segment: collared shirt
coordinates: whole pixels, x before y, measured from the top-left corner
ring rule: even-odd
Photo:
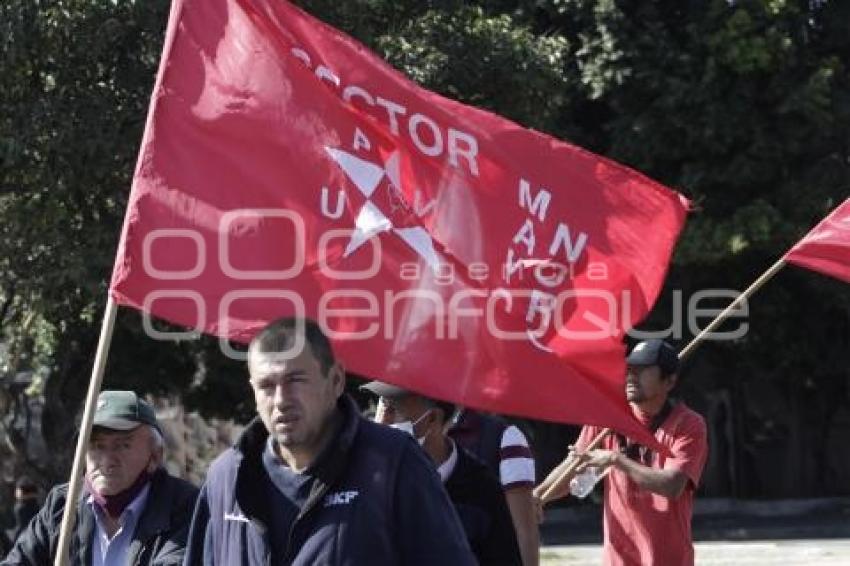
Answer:
[[[128,553],[139,518],[145,507],[150,490],[150,484],[148,484],[140,492],[132,502],[125,508],[119,519],[119,529],[110,540],[104,524],[103,512],[90,495],[87,501],[94,513],[96,525],[94,534],[93,555],[93,561],[92,566],[126,566],[128,562]]]
[[[454,470],[458,460],[457,448],[454,442],[448,438],[451,449],[449,456],[443,463],[438,466],[437,470],[443,484],[445,484]]]
[[[656,440],[668,450],[670,454],[656,453],[648,465],[655,470],[677,470],[683,472],[689,480],[686,489],[676,498],[670,498],[642,489],[620,469],[612,469],[605,479],[604,508],[603,565],[608,566],[635,566],[647,564],[656,564],[681,566],[694,564],[694,554],[691,531],[691,523],[694,493],[698,485],[707,457],[706,423],[702,417],[680,402],[672,410],[667,418],[655,432]],[[582,451],[602,428],[585,426],[575,444],[578,451]],[[613,434],[603,440],[603,448],[610,450],[618,450],[618,442]],[[642,416],[635,412],[635,416],[641,420]]]

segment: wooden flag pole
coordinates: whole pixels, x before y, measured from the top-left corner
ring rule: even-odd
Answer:
[[[758,290],[787,264],[786,263],[783,256],[766,271],[727,307],[704,329],[687,345],[680,351],[679,358],[684,359],[714,330],[742,303]]]
[[[77,501],[80,496],[82,480],[85,464],[85,454],[89,437],[91,432],[96,403],[102,383],[108,352],[111,342],[117,310],[117,305],[110,296],[106,307],[82,419],[78,436],[74,460],[69,481],[63,516],[56,554],[54,560],[54,566],[67,566],[69,561],[69,548],[75,524]]]
[[[786,265],[784,257],[776,262],[731,303],[704,329],[681,350],[678,355],[680,360],[684,359],[692,353],[701,342],[725,320],[739,306],[758,290]],[[541,502],[545,505],[572,477],[574,471],[581,461],[577,458],[566,467],[561,475],[544,493],[541,498]],[[607,427],[599,433],[586,448],[585,451],[596,449],[613,430]]]
[[[571,479],[576,468],[580,463],[580,459],[576,458],[570,463],[566,467],[563,472],[547,489],[540,498],[542,504],[544,505],[554,498],[555,494],[559,492]],[[585,449],[587,451],[598,448],[604,440],[613,430],[609,428],[605,428],[591,441]]]

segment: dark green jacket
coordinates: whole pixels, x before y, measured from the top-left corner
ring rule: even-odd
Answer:
[[[128,566],[161,566],[182,564],[190,520],[198,492],[196,487],[185,481],[171,476],[163,470],[158,470],[153,476],[147,502],[138,522],[128,553]],[[68,486],[64,484],[52,489],[40,511],[18,538],[8,556],[0,562],[0,566],[26,565],[37,566],[52,564],[56,553]],[[85,502],[89,495],[84,493],[77,504],[75,535],[70,542],[69,565],[88,566],[92,565],[95,518],[90,506]]]

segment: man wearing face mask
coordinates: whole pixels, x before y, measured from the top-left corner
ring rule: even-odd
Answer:
[[[455,409],[452,404],[430,399],[389,384],[373,381],[362,387],[379,397],[375,421],[406,432],[416,439],[434,463],[445,488],[460,518],[470,545],[479,563],[483,565],[520,565],[522,561],[513,524],[503,491],[498,480],[487,467],[445,434]]]
[[[75,532],[70,545],[70,564],[83,566],[166,565],[182,564],[189,524],[198,489],[189,483],[169,475],[163,467],[163,438],[153,408],[132,391],[104,391],[99,396],[86,455],[85,489],[76,504]],[[67,492],[66,484],[53,488],[35,518],[19,538],[1,566],[52,564],[56,551]]]

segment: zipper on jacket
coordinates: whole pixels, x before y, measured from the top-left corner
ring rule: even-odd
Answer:
[[[141,559],[147,547],[143,544],[136,555],[135,559],[133,562],[133,566],[139,566],[141,563]]]
[[[287,542],[284,554],[284,564],[288,564],[292,562],[290,557],[295,529],[301,517],[300,513],[290,526],[289,531],[287,535]]]
[[[293,538],[296,528],[310,512],[319,507],[318,505],[325,493],[329,491],[329,487],[327,487],[321,491],[320,495],[311,502],[308,500],[307,504],[301,511],[295,519],[290,527],[287,538],[287,543],[284,555],[285,559],[284,564],[288,564],[292,562],[292,558],[291,558]]]
[[[264,555],[264,562],[266,566],[271,566],[271,546],[269,538],[269,529],[264,523],[256,518],[252,517],[250,520],[250,524],[259,534],[263,541]]]

